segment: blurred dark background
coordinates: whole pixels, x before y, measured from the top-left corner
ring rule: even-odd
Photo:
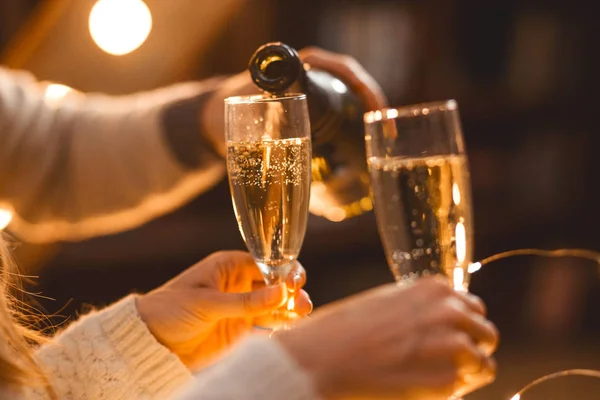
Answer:
[[[155,24],[147,42],[138,51],[123,57],[109,56],[94,46],[87,29],[87,20],[93,1],[0,0],[0,49],[4,50],[4,64],[33,71],[39,78],[63,83],[83,91],[102,91],[116,94],[157,87],[173,82],[241,72],[255,48],[266,41],[281,40],[297,48],[313,45],[355,56],[382,85],[393,106],[455,97],[459,103],[471,167],[476,229],[476,255],[478,259],[505,250],[526,247],[550,248],[573,247],[600,250],[600,207],[598,150],[600,137],[597,126],[598,108],[600,31],[597,26],[596,1],[530,0],[491,2],[468,0],[405,1],[401,0],[147,0]],[[498,382],[471,398],[505,398],[529,381],[547,372],[576,367],[600,368],[600,294],[598,266],[584,260],[519,257],[494,263],[474,274],[471,289],[487,302],[491,319],[497,323],[503,335]],[[61,313],[67,316],[81,309],[82,304],[106,304],[134,290],[144,291],[155,287],[213,251],[244,248],[229,202],[228,185],[224,182],[181,209],[133,231],[80,243],[49,246],[19,245],[16,256],[27,271],[41,275],[32,286],[57,300],[42,303],[50,313],[67,306]],[[385,262],[372,213],[336,224],[313,216],[301,256],[309,276],[307,288],[317,306],[392,280]],[[598,398],[598,388],[593,396],[571,392],[571,398]]]

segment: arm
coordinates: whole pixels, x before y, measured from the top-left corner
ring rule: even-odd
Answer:
[[[316,400],[320,398],[315,389],[312,379],[287,353],[277,341],[264,337],[251,337],[246,339],[218,362],[197,375],[197,379],[193,382],[191,374],[176,356],[157,342],[139,317],[132,297],[128,297],[112,307],[85,317],[60,334],[51,342],[40,349],[38,357],[59,399],[72,400],[150,399],[203,400],[255,399],[272,400]],[[175,396],[183,389],[187,389],[183,395]]]
[[[251,336],[243,341],[218,363],[204,371],[196,375],[196,381],[183,393],[175,400],[228,400],[232,399],[291,400],[317,400],[322,398],[317,391],[312,378],[288,353],[275,339],[262,336]]]
[[[208,101],[222,106],[222,99],[210,99],[219,85],[219,80],[176,85],[153,91],[127,96],[84,95],[72,92],[56,104],[45,98],[43,88],[28,74],[0,68],[0,203],[8,203],[14,214],[12,229],[28,241],[45,242],[60,240],[81,240],[92,236],[112,233],[135,227],[172,210],[209,188],[223,177],[225,169],[212,133],[206,134],[200,116]]]
[[[37,357],[59,399],[74,400],[151,399],[168,400],[194,380],[187,368],[197,370],[210,365],[244,334],[249,331],[254,317],[260,316],[263,323],[267,323],[272,312],[282,304],[285,295],[281,287],[277,291],[262,287],[251,290],[258,283],[264,281],[251,256],[243,252],[221,252],[212,255],[156,290],[135,297],[130,296],[110,307],[87,315],[53,338],[51,342],[40,349]],[[310,386],[307,378],[286,353],[270,341],[249,339],[208,370],[207,379],[202,378],[202,395],[222,399],[254,398],[269,399],[269,393],[274,393],[268,385],[276,375],[298,386],[292,390],[305,394]],[[305,272],[298,263],[292,270],[287,284],[294,289],[294,310],[300,317],[308,314],[312,307],[307,294],[301,289],[305,281]],[[226,380],[238,375],[241,385],[236,389],[259,395],[250,397],[229,397],[233,388]],[[35,399],[46,399],[41,392]],[[246,383],[253,388],[243,388]]]
[[[45,100],[41,89],[31,76],[0,68],[0,208],[6,202],[15,211],[11,229],[30,242],[47,242],[61,240],[79,240],[132,228],[174,209],[211,186],[224,175],[225,169],[221,161],[225,152],[223,110],[223,99],[228,96],[250,94],[257,92],[246,71],[221,82],[188,83],[130,96],[68,96],[57,106]],[[359,93],[368,110],[380,108],[386,104],[385,97],[374,79],[352,58],[311,47],[300,52],[301,58],[313,66],[326,70],[343,79]]]
[[[182,386],[191,381],[191,373],[175,355],[159,344],[138,315],[135,304],[135,298],[131,296],[102,311],[90,314],[72,325],[39,350],[37,356],[50,381],[59,399],[72,400],[147,399],[165,400],[172,397]]]
[[[496,347],[498,338],[496,328],[484,318],[485,306],[476,296],[455,291],[442,279],[423,278],[413,284],[399,288],[394,284],[385,285],[320,308],[312,317],[298,320],[293,329],[276,331],[271,337],[249,337],[219,362],[197,375],[197,379],[178,400],[281,399],[298,400],[364,398],[401,398],[407,400],[417,400],[451,398],[453,394],[463,396],[493,380],[496,366],[491,356]]]

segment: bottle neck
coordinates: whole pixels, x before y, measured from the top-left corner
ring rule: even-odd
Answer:
[[[280,42],[268,43],[258,48],[251,58],[248,66],[252,79],[256,85],[265,91],[277,95],[285,93],[298,79],[303,70],[303,65],[296,50]]]
[[[297,80],[290,89],[290,91],[304,93],[307,95],[307,103],[310,119],[313,142],[318,143],[326,139],[326,137],[337,129],[341,123],[341,118],[340,111],[342,104],[340,94],[334,92],[330,81],[334,79],[329,73],[314,69],[310,69],[305,65]]]

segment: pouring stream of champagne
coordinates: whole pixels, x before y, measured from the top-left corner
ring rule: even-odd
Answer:
[[[557,249],[553,250],[535,249],[516,249],[499,253],[485,258],[480,261],[470,264],[467,271],[472,274],[478,271],[485,265],[498,260],[515,256],[531,256],[554,257],[573,257],[586,259],[595,262],[600,268],[600,252],[586,249]],[[510,400],[521,400],[522,395],[530,389],[544,382],[557,378],[568,376],[586,376],[600,379],[600,371],[587,369],[571,369],[545,375],[529,383],[510,398]]]

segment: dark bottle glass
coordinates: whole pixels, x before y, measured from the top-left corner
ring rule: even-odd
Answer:
[[[333,221],[340,221],[363,213],[372,209],[369,178],[366,160],[363,119],[364,110],[357,96],[339,79],[324,71],[312,68],[301,61],[296,50],[280,42],[263,44],[253,55],[249,64],[249,69],[253,82],[263,91],[276,95],[282,95],[286,93],[306,93],[310,118],[312,142],[312,178],[310,212]]]

